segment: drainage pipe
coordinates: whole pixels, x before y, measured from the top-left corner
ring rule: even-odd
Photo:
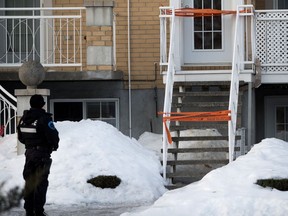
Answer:
[[[127,0],[127,30],[128,46],[127,48],[128,52],[128,88],[129,96],[128,94],[129,104],[129,133],[130,139],[132,136],[132,107],[131,102],[132,104],[131,89],[131,65],[130,48],[130,0]]]

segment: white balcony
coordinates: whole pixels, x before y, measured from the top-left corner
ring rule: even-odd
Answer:
[[[82,33],[83,11],[86,8],[0,8],[0,36],[1,40],[0,47],[0,67],[20,67],[24,61],[31,60],[37,60],[41,62],[44,67],[78,67],[82,71]]]
[[[251,12],[241,13],[244,17],[245,21],[237,32],[242,38],[242,45],[238,48],[241,53],[243,68],[240,75],[240,80],[246,82],[260,82],[264,84],[275,83],[288,83],[288,27],[288,10],[252,10]],[[222,61],[214,62],[215,58],[209,58],[214,52],[216,57],[221,51],[213,51],[206,50],[205,55],[197,51],[193,52],[195,59],[201,59],[198,64],[196,60],[190,64],[185,62],[186,55],[185,48],[189,44],[185,38],[189,40],[193,39],[192,35],[193,29],[191,31],[192,22],[194,18],[184,19],[173,14],[161,14],[166,11],[162,7],[160,13],[161,21],[160,19],[161,28],[160,41],[161,39],[160,52],[161,59],[160,63],[163,67],[163,77],[164,83],[166,78],[165,68],[168,64],[168,56],[169,52],[167,48],[167,42],[170,35],[175,34],[174,39],[172,44],[175,48],[173,55],[174,61],[175,75],[174,80],[183,82],[196,81],[229,81],[231,78],[231,70],[228,65],[232,65],[232,54],[230,61]],[[229,15],[228,19],[230,27],[222,30],[225,32],[229,31],[230,35],[229,37],[233,38],[235,34],[235,20],[233,15]],[[223,39],[224,47],[230,51],[234,50],[230,40]],[[172,16],[177,24],[171,33],[169,26]],[[185,25],[188,19],[190,25]],[[186,33],[190,37],[184,37]],[[222,69],[215,69],[215,66]],[[201,70],[193,68],[200,68],[202,66]],[[202,69],[209,68],[209,65],[211,69]],[[185,68],[192,68],[191,70]]]

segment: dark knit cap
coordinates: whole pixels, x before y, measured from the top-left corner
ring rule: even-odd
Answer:
[[[33,95],[30,99],[30,104],[31,108],[42,108],[45,104],[44,98],[40,95],[37,94]]]

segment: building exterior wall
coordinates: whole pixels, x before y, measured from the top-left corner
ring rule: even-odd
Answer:
[[[141,1],[130,1],[130,55],[131,59],[130,64],[132,87],[133,89],[150,88],[152,87],[162,85],[162,81],[161,76],[155,76],[155,73],[159,75],[159,71],[157,66],[159,61],[159,52],[160,42],[159,37],[160,33],[159,28],[159,6],[163,4],[168,6],[168,1],[152,0],[145,0]],[[127,22],[128,24],[127,0],[117,0],[115,10],[117,22],[116,26],[117,56],[117,69],[121,70],[125,72],[125,80],[128,80],[128,36],[128,29]]]
[[[128,35],[128,9],[126,0],[118,0],[114,2],[113,14],[116,20],[116,65],[116,69],[124,72],[125,87],[128,88],[128,80],[130,75],[132,89],[144,89],[158,87],[163,88],[162,76],[160,76],[159,63],[159,48],[160,44],[159,37],[159,6],[164,5],[168,5],[169,1],[151,0],[137,1],[130,1],[130,20],[130,35]],[[113,64],[100,64],[102,57],[96,57],[92,54],[107,53],[113,55],[112,51],[108,48],[113,46],[113,25],[85,25],[91,21],[85,19],[82,27],[83,31],[83,70],[93,71],[102,70],[113,71]],[[94,0],[53,0],[53,7],[81,7],[95,4],[102,1]],[[130,36],[130,62],[128,56],[128,39]],[[72,71],[78,70],[75,68],[63,68],[59,70]],[[93,56],[87,56],[88,53]]]
[[[107,6],[113,11],[112,18],[116,18],[116,27],[114,30],[111,21],[108,23],[103,20],[103,25],[94,18],[99,14],[87,13],[88,10],[84,9],[82,11],[83,18],[82,23],[82,35],[80,35],[82,43],[83,67],[82,71],[77,67],[46,67],[47,72],[44,82],[37,87],[50,89],[51,94],[48,100],[56,99],[107,98],[119,98],[120,108],[119,130],[128,136],[131,128],[133,137],[138,138],[143,132],[148,131],[158,133],[162,133],[162,117],[157,115],[157,112],[162,110],[164,98],[164,87],[158,63],[159,61],[159,6],[164,5],[168,5],[170,1],[159,1],[145,0],[140,2],[132,0],[130,2],[130,68],[128,57],[128,22],[127,1],[121,0],[53,0],[52,7],[85,7],[89,9],[95,9],[94,12],[100,11],[97,9],[107,9],[105,3],[107,2],[114,3]],[[0,84],[13,94],[15,89],[26,88],[18,79],[17,74],[19,68],[0,68]],[[113,64],[113,29],[116,33],[116,65]],[[115,77],[108,75],[121,71],[124,75]],[[132,107],[131,113],[132,119],[129,119],[129,99]],[[58,13],[69,15],[71,11],[64,12],[55,12],[55,16]],[[128,90],[129,86],[132,90],[130,99]],[[5,76],[10,72],[14,72],[9,76]],[[128,80],[130,76],[131,79],[130,86]],[[129,121],[131,120],[132,124],[130,129]],[[100,4],[104,4],[104,8]]]

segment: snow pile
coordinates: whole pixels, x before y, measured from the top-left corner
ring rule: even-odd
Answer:
[[[123,214],[123,216],[165,216],[169,215],[178,216],[198,216],[202,215],[229,216],[240,216],[271,215],[284,216],[288,215],[288,191],[285,192],[269,188],[264,188],[255,184],[257,179],[278,178],[288,178],[288,143],[277,139],[266,139],[254,146],[248,154],[240,157],[235,161],[223,167],[210,172],[200,181],[189,185],[180,189],[167,192],[149,208],[141,212]]]
[[[47,198],[47,204],[52,204],[57,208],[61,208],[65,205],[71,206],[83,204],[90,204],[94,206],[117,206],[144,205],[160,197],[152,206],[140,211],[122,214],[122,216],[258,216],[268,215],[288,216],[288,193],[269,188],[263,188],[255,183],[258,179],[279,178],[288,178],[288,143],[274,138],[264,140],[260,143],[255,145],[249,153],[240,157],[235,161],[225,166],[212,171],[199,181],[179,189],[166,192],[163,181],[159,173],[161,169],[159,160],[161,145],[161,135],[145,133],[140,137],[139,142],[125,136],[112,126],[102,122],[86,120],[79,122],[60,122],[55,124],[60,133],[60,149],[52,154],[53,162],[49,178],[50,182]],[[24,161],[24,155],[16,156],[16,135],[11,135],[0,140],[0,182],[6,181],[5,188],[11,188],[17,185],[23,185],[22,172]],[[122,179],[122,183],[115,189],[99,189],[85,182],[90,178],[98,175],[116,175]],[[208,134],[217,132],[204,130],[201,134]],[[199,131],[190,131],[188,133],[201,133]],[[147,147],[143,147],[140,142]],[[203,144],[199,142],[197,146]]]
[[[50,183],[47,196],[47,204],[71,205],[80,204],[121,205],[123,204],[128,205],[153,201],[158,198],[166,191],[163,179],[160,174],[161,170],[160,161],[155,153],[143,147],[139,142],[124,135],[112,126],[104,122],[98,121],[85,120],[78,122],[73,122],[67,121],[54,124],[59,132],[60,140],[58,151],[52,153],[52,157],[53,161],[49,178]],[[22,172],[25,160],[23,155],[17,156],[15,147],[16,139],[15,134],[1,139],[0,150],[0,159],[1,169],[0,182],[6,181],[5,188],[10,188],[16,185],[23,186]],[[115,189],[105,189],[97,188],[86,182],[89,179],[100,175],[116,175],[122,180],[121,184]]]

